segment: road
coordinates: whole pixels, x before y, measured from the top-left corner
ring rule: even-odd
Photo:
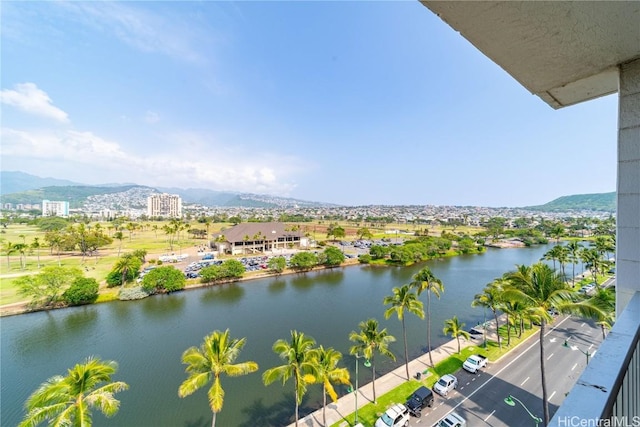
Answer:
[[[542,419],[542,390],[540,378],[540,360],[539,341],[537,337],[529,340],[498,362],[490,364],[488,368],[476,375],[461,370],[456,374],[459,382],[458,388],[445,398],[437,395],[432,409],[425,411],[420,419],[411,418],[410,427],[431,426],[450,411],[454,410],[465,418],[469,426],[485,426],[500,427],[536,425],[533,415]],[[591,322],[568,316],[560,316],[545,337],[545,363],[550,414],[553,415],[575,383],[586,366],[587,360],[586,351],[593,357],[602,339],[601,329]],[[510,395],[523,403],[514,402],[515,406],[509,405],[503,400]],[[567,339],[568,347],[563,345]]]

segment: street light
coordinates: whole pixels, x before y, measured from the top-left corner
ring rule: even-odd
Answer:
[[[511,395],[510,395],[504,399],[504,402],[510,406],[515,406],[515,402],[517,402],[524,408],[534,421],[536,426],[537,427],[542,421],[542,419],[532,414],[529,410],[523,403],[522,401]]]
[[[355,370],[355,390],[351,390],[356,392],[355,393],[355,422],[357,425],[358,421],[358,406],[357,402],[358,390],[358,366],[359,364],[358,359],[359,359],[365,355],[361,356],[357,353],[354,355],[356,359]],[[371,364],[368,358],[367,358],[363,364],[366,368],[371,367]]]
[[[568,348],[574,351],[577,350],[585,354],[586,358],[586,362],[588,365],[589,361],[589,360],[592,355],[588,350],[586,351],[581,350],[581,349],[574,345],[572,346],[568,344],[568,339],[565,339],[564,344],[563,342],[563,347]]]

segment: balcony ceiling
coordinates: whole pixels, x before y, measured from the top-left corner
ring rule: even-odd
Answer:
[[[618,88],[617,65],[640,57],[640,1],[438,1],[422,0],[421,3],[433,12],[531,92],[556,109],[616,92]]]

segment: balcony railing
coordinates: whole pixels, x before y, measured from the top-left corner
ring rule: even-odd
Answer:
[[[640,292],[636,292],[624,311],[619,315],[613,328],[600,346],[596,355],[589,364],[548,425],[555,427],[599,426],[616,426],[621,427],[640,426]]]

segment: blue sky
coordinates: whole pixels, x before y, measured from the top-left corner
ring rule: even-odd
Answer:
[[[15,170],[90,184],[121,183],[248,192],[349,205],[388,204],[474,205],[515,207],[542,204],[564,195],[616,191],[617,95],[555,111],[529,92],[417,1],[291,2],[166,2],[2,2],[1,103],[2,170]]]

